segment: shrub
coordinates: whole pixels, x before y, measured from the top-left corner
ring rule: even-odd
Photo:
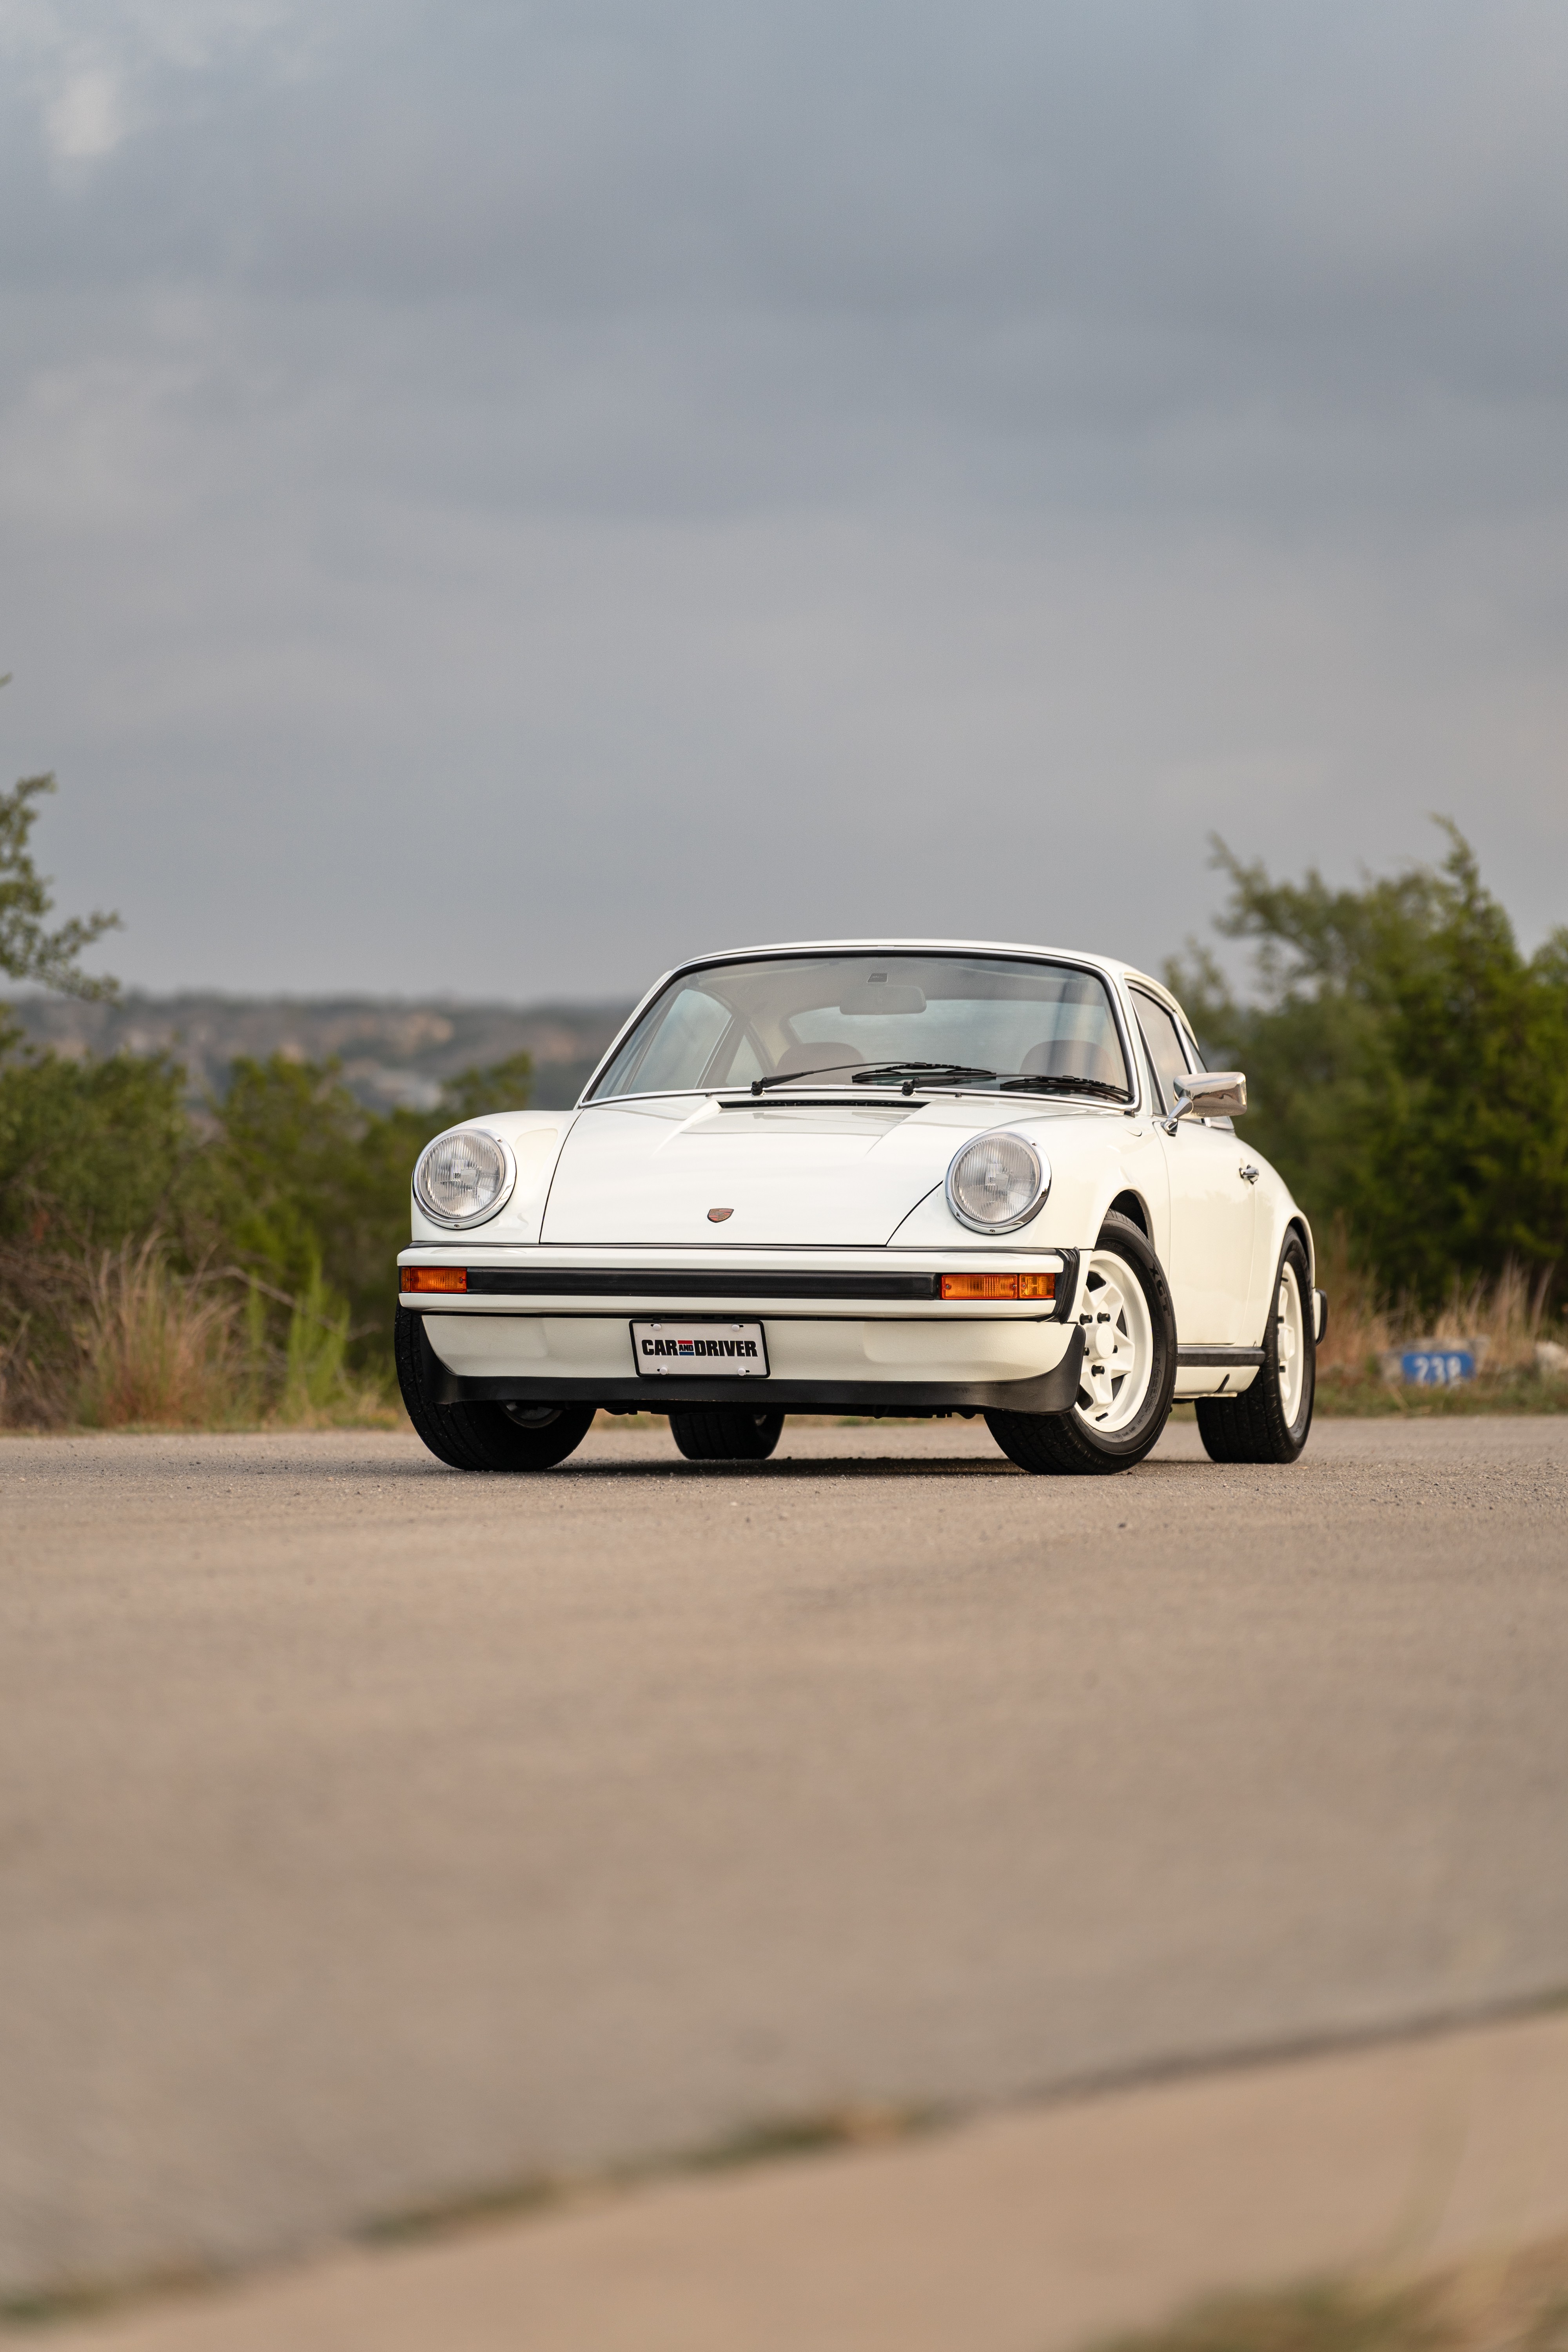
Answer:
[[[363,1110],[332,1067],[274,1057],[236,1062],[227,1096],[209,1108],[215,1131],[186,1188],[187,1231],[216,1256],[220,1251],[288,1297],[316,1299],[311,1314],[346,1312],[342,1339],[346,1360],[360,1367],[388,1355],[395,1302],[393,1265],[408,1232],[408,1187],[412,1162],[438,1121],[404,1109],[379,1116]],[[323,1279],[331,1297],[322,1310]]]
[[[184,1104],[184,1073],[165,1056],[79,1059],[22,1048],[18,1034],[0,1011],[0,1239],[79,1253],[118,1245],[160,1223],[176,1201],[201,1145]]]
[[[24,1050],[0,1025],[0,1423],[37,1426],[281,1420],[296,1425],[380,1415],[393,1392],[390,1345],[396,1254],[407,1240],[409,1173],[421,1145],[439,1126],[501,1102],[527,1100],[527,1058],[460,1075],[437,1115],[366,1113],[342,1085],[336,1067],[274,1058],[237,1063],[227,1095],[194,1113],[184,1098],[184,1072],[167,1057],[91,1060]]]
[[[1318,1278],[1331,1300],[1329,1332],[1318,1356],[1319,1403],[1324,1411],[1443,1412],[1503,1409],[1568,1410],[1568,1382],[1542,1364],[1540,1342],[1563,1334],[1562,1318],[1550,1314],[1542,1272],[1531,1280],[1516,1264],[1507,1265],[1496,1279],[1457,1280],[1435,1309],[1411,1299],[1391,1304],[1381,1296],[1374,1280],[1351,1253],[1344,1221],[1339,1217],[1319,1239]],[[1477,1378],[1452,1390],[1388,1386],[1382,1372],[1384,1352],[1410,1348],[1425,1339],[1448,1347],[1468,1342],[1478,1348]]]
[[[1211,1057],[1247,1069],[1252,1104],[1245,1133],[1277,1164],[1320,1229],[1344,1216],[1351,1254],[1382,1298],[1405,1298],[1427,1312],[1478,1278],[1498,1284],[1510,1265],[1552,1284],[1568,1253],[1568,932],[1560,931],[1531,958],[1520,952],[1506,914],[1483,887],[1472,851],[1453,828],[1441,869],[1416,867],[1355,890],[1331,891],[1315,871],[1300,885],[1279,884],[1215,845],[1232,890],[1219,929],[1255,947],[1255,987],[1249,998],[1235,995],[1212,955],[1196,947],[1171,972]]]
[[[204,1427],[233,1419],[239,1385],[236,1342],[237,1303],[199,1282],[181,1277],[172,1267],[156,1236],[101,1254],[87,1271],[85,1305],[76,1325],[80,1360],[71,1417],[89,1426],[110,1428],[134,1424]]]

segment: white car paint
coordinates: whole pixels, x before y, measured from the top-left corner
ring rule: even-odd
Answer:
[[[1105,976],[1134,1047],[1139,1098],[1131,1106],[974,1092],[836,1102],[679,1093],[591,1101],[593,1087],[646,1008],[676,973],[665,974],[636,1009],[573,1112],[502,1111],[470,1121],[508,1142],[519,1168],[513,1192],[498,1216],[458,1235],[430,1222],[415,1202],[412,1244],[399,1264],[505,1266],[522,1251],[537,1271],[633,1264],[651,1274],[721,1264],[738,1277],[723,1311],[764,1317],[778,1376],[970,1381],[1030,1377],[1058,1363],[1071,1324],[1042,1321],[1034,1305],[856,1300],[852,1311],[744,1301],[743,1273],[786,1265],[795,1271],[968,1265],[1049,1270],[1063,1265],[1056,1251],[1089,1252],[1114,1201],[1132,1197],[1171,1286],[1182,1349],[1260,1346],[1287,1228],[1300,1230],[1311,1263],[1311,1233],[1282,1180],[1227,1124],[1184,1118],[1170,1133],[1140,1038],[1130,982],[1184,1017],[1166,989],[1134,968],[1110,959],[1035,946],[975,941],[866,940],[792,943],[694,959],[677,969],[791,953],[974,953],[1069,961]],[[535,1293],[524,1311],[494,1297],[405,1299],[426,1314],[433,1346],[453,1371],[624,1378],[631,1368],[628,1316],[659,1309],[657,1286],[595,1313],[578,1297]],[[948,1165],[967,1138],[1002,1127],[1028,1136],[1052,1169],[1048,1193],[1027,1226],[994,1238],[968,1230],[951,1214],[942,1188]],[[1183,1365],[1177,1395],[1245,1388],[1250,1370]],[[733,1211],[721,1225],[708,1220],[716,1205]]]

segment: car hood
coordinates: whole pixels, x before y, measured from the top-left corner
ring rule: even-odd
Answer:
[[[948,1165],[965,1136],[996,1126],[1018,1126],[1017,1106],[975,1101],[917,1104],[746,1102],[743,1106],[687,1097],[591,1106],[577,1117],[557,1161],[540,1237],[545,1244],[598,1246],[873,1246],[886,1244],[916,1206],[943,1181]],[[715,1223],[709,1213],[718,1207],[731,1213]]]

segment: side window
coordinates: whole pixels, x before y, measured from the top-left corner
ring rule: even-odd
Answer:
[[[1172,1082],[1174,1077],[1187,1075],[1190,1066],[1181,1034],[1172,1015],[1160,1003],[1138,991],[1132,991],[1134,1005],[1151,1060],[1157,1075],[1165,1106],[1170,1108],[1175,1101]]]

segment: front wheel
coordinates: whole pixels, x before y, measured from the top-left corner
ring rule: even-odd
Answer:
[[[1103,1475],[1131,1467],[1143,1459],[1158,1441],[1169,1417],[1177,1364],[1175,1319],[1167,1283],[1153,1250],[1139,1227],[1114,1212],[1108,1216],[1087,1267],[1079,1321],[1086,1341],[1077,1399],[1070,1412],[1054,1416],[987,1412],[986,1422],[1002,1450],[1023,1468],[1040,1474]]]
[[[782,1433],[784,1417],[783,1412],[755,1412],[741,1408],[716,1407],[672,1410],[668,1416],[671,1434],[679,1451],[688,1460],[765,1460],[773,1454]]]
[[[1199,1398],[1196,1410],[1201,1439],[1209,1456],[1216,1462],[1289,1465],[1300,1457],[1310,1432],[1315,1396],[1315,1306],[1305,1249],[1298,1234],[1287,1237],[1277,1271],[1273,1312],[1264,1337],[1265,1360],[1249,1387],[1234,1398]]]
[[[481,1401],[447,1404],[439,1401],[438,1368],[420,1313],[398,1307],[395,1328],[395,1354],[402,1395],[413,1426],[428,1449],[449,1466],[468,1472],[527,1473],[553,1467],[576,1449],[592,1425],[595,1407]]]

